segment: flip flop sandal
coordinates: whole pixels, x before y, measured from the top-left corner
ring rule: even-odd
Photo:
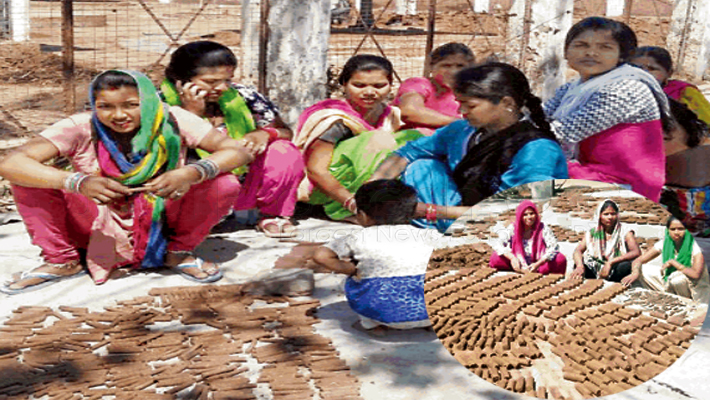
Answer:
[[[183,277],[187,279],[195,282],[204,283],[211,283],[219,280],[223,277],[223,273],[221,269],[217,269],[217,273],[213,274],[209,274],[209,271],[203,270],[202,266],[205,261],[200,258],[195,258],[195,261],[191,262],[182,263],[170,268],[179,273]],[[197,268],[209,275],[204,278],[198,278],[189,273],[184,270],[188,268]]]
[[[256,230],[263,233],[266,237],[273,238],[291,238],[297,236],[297,231],[289,219],[279,217],[269,218],[261,220],[256,226]],[[277,226],[277,232],[272,232],[267,229],[268,226]],[[289,225],[291,229],[285,228]]]
[[[86,275],[87,271],[82,269],[80,272],[70,275],[61,275],[44,272],[36,272],[33,270],[23,272],[16,280],[7,282],[0,287],[0,292],[10,295],[12,295],[34,291],[61,281],[67,280]],[[14,289],[9,287],[11,285],[18,282],[33,278],[44,279],[44,281],[36,284]]]

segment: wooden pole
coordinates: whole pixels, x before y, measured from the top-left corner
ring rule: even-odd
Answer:
[[[74,42],[73,19],[73,0],[62,0],[62,7],[61,11],[62,19],[62,30],[63,66],[63,86],[65,97],[65,112],[70,115],[76,111],[76,98],[74,72]]]
[[[690,36],[692,17],[693,10],[695,9],[695,0],[688,0],[687,7],[683,24],[679,46],[678,51],[678,55],[675,60],[676,70],[678,72],[683,72],[686,70],[685,65],[685,57],[686,49],[688,42],[688,36]]]
[[[437,0],[429,0],[429,6],[428,27],[426,43],[425,48],[425,59],[423,71],[423,76],[428,76],[430,65],[430,55],[433,50],[433,46],[435,31],[435,26],[436,10]]]
[[[633,0],[626,0],[624,6],[623,17],[625,24],[629,25],[630,21],[632,8],[633,4]]]
[[[530,37],[532,20],[532,2],[535,0],[523,0],[525,1],[523,25],[523,34],[521,46],[519,56],[519,63],[518,67],[521,71],[525,72],[525,59],[530,41]]]
[[[269,12],[269,0],[261,0],[260,9],[260,28],[258,68],[258,88],[260,93],[268,97],[267,76],[267,59],[269,32],[268,22]]]

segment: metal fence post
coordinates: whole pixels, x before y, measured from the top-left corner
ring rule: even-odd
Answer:
[[[269,0],[261,0],[260,9],[259,47],[258,70],[258,88],[259,92],[268,97],[267,74],[267,53],[268,49],[269,27],[268,16],[269,18]]]
[[[429,0],[428,30],[427,35],[425,51],[425,61],[423,71],[423,76],[428,76],[430,68],[430,55],[433,50],[433,46],[435,31],[435,26],[436,10],[437,0]]]

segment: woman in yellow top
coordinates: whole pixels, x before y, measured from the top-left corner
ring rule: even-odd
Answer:
[[[710,125],[710,103],[695,85],[685,81],[669,79],[673,72],[672,58],[669,52],[664,48],[652,46],[644,46],[635,50],[629,62],[644,69],[654,76],[661,84],[665,93],[671,98],[681,102],[697,114],[702,121]]]

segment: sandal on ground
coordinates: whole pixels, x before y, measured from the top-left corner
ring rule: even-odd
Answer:
[[[87,271],[83,269],[74,274],[68,275],[63,275],[46,272],[37,271],[37,269],[47,266],[58,268],[63,268],[69,266],[68,264],[57,264],[45,263],[38,267],[31,270],[22,272],[21,274],[11,281],[9,281],[0,286],[0,292],[11,295],[34,291],[61,281],[67,280],[83,276],[87,274]],[[36,284],[29,285],[18,288],[10,288],[11,285],[30,279],[43,279],[43,281]],[[78,264],[71,264],[72,268]]]
[[[205,261],[200,258],[196,257],[194,261],[182,263],[170,268],[179,273],[183,277],[192,281],[202,283],[209,283],[217,281],[223,277],[223,273],[216,264],[212,269],[205,270],[202,267]],[[189,268],[197,268],[208,275],[203,278],[198,278],[186,271],[184,271]]]
[[[256,229],[258,231],[264,233],[264,235],[270,238],[291,238],[297,236],[297,230],[288,218],[280,217],[274,217],[272,218],[264,218],[257,224]],[[276,229],[271,229],[270,231],[269,227],[276,227]]]

